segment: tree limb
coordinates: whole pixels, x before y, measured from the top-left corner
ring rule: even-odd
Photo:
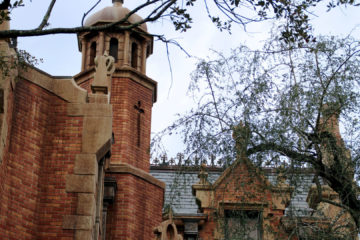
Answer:
[[[48,21],[51,14],[53,8],[55,4],[56,0],[52,0],[49,6],[48,7],[46,14],[44,16],[42,21],[38,27],[37,30],[41,30],[48,25]]]
[[[312,155],[308,155],[295,151],[283,146],[268,142],[269,143],[264,143],[260,144],[248,149],[246,153],[249,156],[256,153],[261,152],[268,151],[272,151],[277,152],[283,155],[292,159],[310,163],[315,165],[319,165],[319,160],[313,156]]]
[[[97,26],[89,26],[69,28],[62,28],[42,29],[20,30],[10,30],[0,31],[0,38],[23,37],[39,36],[43,35],[58,34],[70,34],[86,32],[94,32],[110,30],[115,30],[120,31],[125,30],[129,30],[137,27],[144,23],[152,22],[160,18],[165,11],[169,9],[172,5],[176,3],[176,0],[169,0],[161,4],[157,9],[159,10],[155,16],[153,11],[148,17],[142,20],[135,23],[124,25],[119,26],[119,24],[127,23],[128,18],[141,9],[145,7],[155,3],[160,0],[154,0],[152,1],[148,1],[140,5],[128,13],[124,18],[119,20],[119,21]]]
[[[98,2],[93,5],[86,13],[84,13],[81,23],[81,26],[83,26],[84,20],[87,15],[103,0],[98,0]]]

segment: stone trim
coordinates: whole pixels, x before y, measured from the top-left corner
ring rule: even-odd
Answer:
[[[251,210],[262,211],[269,206],[268,202],[220,202],[219,205],[220,209],[225,210]]]
[[[95,198],[95,194],[81,193],[79,193],[78,196],[76,214],[80,215],[91,216],[92,216],[95,210],[95,204],[96,206]]]
[[[128,78],[153,91],[153,102],[154,104],[157,100],[157,82],[154,80],[148,77],[144,74],[138,71],[131,67],[127,66],[123,66],[121,67],[116,69],[112,76],[113,78],[115,77]]]
[[[66,178],[66,192],[83,193],[95,193],[96,185],[96,175],[78,175],[72,174],[74,175],[67,175]]]
[[[74,173],[74,174],[81,175],[93,175],[97,174],[98,168],[98,162],[95,154],[77,154],[75,158]]]
[[[78,86],[75,82],[73,78],[65,77],[54,77],[45,73],[40,70],[30,66],[25,69],[20,69],[19,74],[20,77],[41,87],[69,102],[86,103],[87,99],[87,91]]]
[[[91,230],[93,225],[93,221],[91,216],[70,215],[69,215],[67,215],[63,217],[63,229],[85,230]]]
[[[75,233],[75,240],[91,240],[92,238],[92,231],[90,230],[76,230]]]
[[[107,140],[104,144],[104,145],[99,148],[95,154],[96,154],[96,157],[98,163],[102,158],[106,156],[105,155],[109,153],[109,157],[111,155],[110,151],[112,143],[111,144],[112,140],[111,138]]]
[[[67,106],[67,112],[68,116],[78,116],[95,117],[99,116],[104,117],[112,117],[112,106],[109,104],[89,103],[84,104],[80,103],[69,103]]]
[[[244,158],[239,158],[226,169],[222,174],[212,185],[213,189],[216,189],[224,180],[230,176],[231,176],[232,173],[239,165],[244,164],[247,166],[248,170],[251,170],[254,178],[258,178],[263,184],[265,186],[271,187],[272,186],[268,179],[262,174],[261,173],[259,168],[255,167],[251,161],[246,157],[242,157]]]
[[[142,170],[125,163],[120,163],[122,164],[111,164],[109,168],[106,171],[106,173],[110,173],[127,174],[131,174],[144,180],[148,182],[161,188],[165,189],[165,183],[157,179],[148,173]]]
[[[82,71],[74,76],[75,82],[79,85],[93,78],[93,74],[95,73],[95,68],[94,66],[86,70]]]

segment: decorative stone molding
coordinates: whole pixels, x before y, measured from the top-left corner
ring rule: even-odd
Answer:
[[[321,196],[319,196],[318,190],[316,185],[314,184],[313,184],[310,189],[306,200],[309,205],[309,207],[313,209],[317,209],[318,205],[321,201],[321,199],[326,199],[334,201],[338,200],[338,194],[334,191],[327,185],[322,185],[321,188]]]
[[[106,171],[106,172],[113,173],[118,173],[131,174],[142,179],[159,187],[165,189],[165,183],[157,179],[148,173],[142,170],[128,164],[123,163],[121,164],[111,164],[107,170]]]
[[[154,233],[156,236],[156,240],[183,240],[182,236],[179,234],[178,233],[177,228],[173,220],[173,216],[171,208],[169,211],[169,219],[164,221],[158,226],[155,228],[154,229]]]
[[[71,215],[65,215],[63,219],[63,229],[67,229],[84,230],[89,230],[92,228],[93,222],[92,218],[89,216]]]
[[[208,176],[208,174],[206,171],[206,165],[202,163],[200,173],[198,174],[199,182],[193,185],[192,186],[193,195],[195,195],[200,208],[200,209],[205,208],[210,208],[213,201],[214,192],[211,183],[207,180]]]
[[[78,175],[75,174],[71,175],[67,175],[66,178],[66,192],[83,193],[95,193],[96,184],[96,180],[95,175]]]
[[[272,195],[272,199],[273,209],[281,210],[285,210],[289,205],[290,204],[291,196],[294,190],[294,187],[290,187],[289,185],[284,185],[280,186],[275,186],[271,188],[273,194]]]
[[[98,168],[98,162],[95,154],[77,154],[75,158],[74,174],[80,174],[78,175],[85,174],[89,174],[93,175],[97,174]]]
[[[272,195],[272,199],[273,209],[282,210],[284,211],[289,205],[290,204],[291,196],[294,190],[294,187],[286,183],[286,176],[283,171],[285,171],[283,167],[279,167],[279,172],[277,176],[277,181],[276,185],[271,187]]]
[[[105,56],[99,60],[104,66],[100,66],[97,73],[95,86],[100,87],[93,90],[96,94],[91,94],[88,103],[76,101],[67,105],[67,112],[68,116],[83,117],[81,152],[75,156],[74,169],[73,173],[66,176],[66,192],[77,193],[77,200],[76,215],[64,216],[63,225],[64,229],[75,229],[75,239],[91,239],[99,233],[100,225],[100,216],[102,212],[103,198],[103,168],[106,154],[110,153],[112,134],[112,106],[108,104],[107,89],[108,74],[112,73],[115,68],[107,65],[109,59]],[[99,91],[106,94],[97,94],[98,90]]]
[[[15,88],[15,81],[18,77],[18,71],[16,59],[17,59],[16,53],[14,49],[9,47],[9,39],[0,39],[0,51],[3,56],[9,56],[9,61],[5,62],[1,68],[0,75],[0,163],[2,162],[4,150],[8,140],[8,134],[9,130],[8,121],[8,112],[9,106],[11,103],[11,99],[9,102],[9,97]],[[4,21],[0,25],[0,29],[4,30],[9,28],[9,21]]]
[[[157,82],[144,74],[138,71],[131,67],[127,66],[123,66],[121,67],[116,69],[112,76],[115,77],[128,78],[153,91],[153,102],[154,104],[157,100]]]
[[[94,194],[80,193],[79,192],[78,196],[76,213],[80,215],[91,216],[95,210],[95,204],[96,204],[95,200],[95,196]]]
[[[108,56],[107,52],[105,52],[103,56],[97,56],[95,59],[95,67],[96,71],[94,75],[94,80],[92,84],[91,83],[91,88],[93,93],[107,94],[111,82],[110,77],[113,73],[115,71],[115,67],[114,63],[115,59],[111,56]]]
[[[87,92],[76,84],[73,78],[69,77],[55,77],[48,74],[32,66],[28,65],[23,69],[19,69],[19,75],[21,78],[33,83],[51,92],[65,100],[69,102],[78,103],[86,103],[87,99]]]

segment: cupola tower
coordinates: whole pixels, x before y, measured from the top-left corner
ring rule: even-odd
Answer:
[[[97,56],[101,56],[105,54],[112,56],[114,59],[115,70],[105,92],[109,91],[110,101],[113,108],[113,128],[114,140],[112,148],[112,156],[111,163],[117,164],[122,163],[126,163],[148,172],[149,166],[149,158],[151,111],[152,105],[156,100],[157,83],[146,76],[146,59],[152,54],[153,48],[153,37],[147,33],[147,27],[142,18],[135,13],[130,15],[131,11],[124,7],[121,0],[113,0],[113,6],[107,7],[95,13],[85,20],[85,26],[103,26],[107,24],[114,24],[114,26],[105,31],[86,32],[78,35],[79,48],[82,53],[82,70],[76,77],[76,82],[90,92],[95,92],[96,86],[93,85],[93,81],[95,69],[95,60]]]
[[[162,221],[162,211],[164,184],[149,174],[150,160],[150,134],[152,105],[156,101],[157,83],[153,80],[146,76],[146,60],[153,52],[153,38],[147,31],[147,27],[142,18],[123,6],[123,2],[119,0],[113,0],[113,5],[102,9],[86,19],[84,26],[94,27],[112,25],[105,30],[89,31],[78,35],[79,50],[82,54],[81,72],[74,77],[77,84],[88,91],[89,95],[88,103],[105,104],[110,104],[112,111],[112,131],[113,137],[109,164],[105,168],[105,178],[113,179],[117,185],[117,191],[112,204],[107,208],[106,235],[110,239],[153,239],[153,228]],[[106,71],[111,72],[106,81],[97,81],[97,75],[100,69],[99,64],[107,65]],[[110,60],[109,67],[106,59]]]

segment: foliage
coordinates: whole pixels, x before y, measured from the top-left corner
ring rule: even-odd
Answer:
[[[13,70],[22,69],[27,70],[25,69],[29,66],[33,66],[33,67],[37,65],[44,60],[40,59],[39,59],[33,56],[25,50],[17,49],[16,52],[16,56],[10,56],[6,55],[1,52],[0,53],[0,67],[2,76],[5,77],[10,76]]]
[[[357,198],[359,186],[353,181],[354,175],[359,179],[360,157],[359,133],[360,75],[360,46],[358,41],[351,38],[339,39],[332,37],[319,37],[317,42],[311,42],[300,48],[294,45],[275,40],[266,45],[263,51],[253,51],[244,46],[233,50],[231,56],[227,57],[215,51],[215,58],[208,60],[200,60],[192,76],[190,91],[198,102],[198,106],[180,118],[166,130],[171,133],[177,132],[182,135],[189,154],[194,153],[201,157],[206,157],[212,154],[221,155],[228,161],[234,160],[235,142],[240,142],[247,147],[246,153],[256,165],[262,166],[286,164],[290,169],[306,166],[313,167],[317,176],[321,177],[327,184],[339,194],[342,203],[335,204],[349,210],[359,228],[360,202]],[[252,132],[244,139],[232,139],[233,130],[241,122]],[[343,140],[336,130],[336,119],[339,114]]]

